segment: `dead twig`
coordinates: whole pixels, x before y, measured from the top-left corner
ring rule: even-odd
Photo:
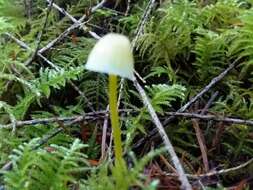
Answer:
[[[106,111],[98,111],[85,113],[84,115],[79,115],[68,117],[60,117],[46,118],[30,120],[20,121],[16,121],[17,127],[21,127],[25,125],[30,125],[45,124],[54,123],[58,121],[66,122],[75,121],[74,123],[76,123],[85,120],[91,120],[103,118],[106,116],[104,115],[109,113],[105,110]],[[206,121],[214,121],[226,123],[231,124],[240,124],[249,126],[253,126],[253,120],[246,120],[234,118],[226,117],[219,117],[215,115],[203,115],[194,113],[182,112],[184,113],[172,112],[166,112],[166,115],[177,117],[194,118],[195,118]],[[122,113],[128,112],[126,113],[136,113],[137,111],[138,110],[126,109],[120,109],[118,110]],[[10,129],[12,128],[12,124],[5,124],[7,125],[0,124],[0,129],[3,128]]]
[[[196,134],[197,139],[201,153],[202,158],[204,166],[204,171],[207,172],[209,171],[209,165],[207,153],[207,150],[204,138],[202,131],[199,126],[198,119],[192,119],[193,126]]]
[[[148,110],[153,122],[155,125],[159,133],[162,138],[167,151],[171,157],[171,159],[177,171],[179,176],[179,180],[181,181],[181,189],[186,190],[191,190],[192,188],[184,172],[184,170],[177,156],[173,146],[172,145],[161,123],[150,102],[145,92],[138,82],[137,82],[135,78],[134,83],[134,84],[141,97],[143,102],[147,109]]]
[[[206,86],[196,95],[188,102],[177,111],[178,112],[183,112],[187,109],[197,100],[201,97],[207,92],[215,85],[219,82],[234,68],[236,64],[239,59],[236,59],[234,62],[229,65],[227,69],[226,69],[221,73],[210,81],[210,83]],[[164,125],[167,125],[172,119],[172,117],[164,121]]]
[[[110,112],[107,110],[104,111],[100,111],[84,113],[83,115],[77,115],[69,117],[60,117],[44,118],[36,119],[21,121],[16,121],[16,125],[17,129],[19,127],[31,125],[35,125],[42,124],[46,125],[51,123],[62,122],[66,124],[64,125],[69,125],[80,122],[81,121],[87,120],[91,120],[103,118]],[[5,125],[0,125],[0,129],[3,128],[7,129],[11,129],[12,128],[12,124],[9,124]],[[128,112],[131,110],[123,109],[121,110],[118,111],[120,112]]]
[[[200,127],[199,126],[199,119],[193,118],[195,119],[192,119],[193,126],[195,131],[198,142],[200,149],[202,157],[204,167],[204,171],[207,172],[209,171],[209,163],[207,153],[207,149],[204,136],[202,131]],[[211,97],[205,106],[204,109],[202,109],[200,114],[203,115],[211,105],[213,101],[214,101],[218,94],[217,90]]]
[[[139,38],[143,32],[144,27],[150,15],[152,9],[155,3],[155,0],[150,0],[147,5],[140,21],[136,29],[135,34],[136,34],[134,39],[132,41],[132,49],[136,48],[136,43]],[[123,87],[124,85],[124,79],[121,79],[120,88],[119,94],[118,103],[119,104],[122,94]],[[145,84],[146,82],[139,74],[136,70],[134,72],[138,79],[139,79]],[[129,0],[128,3],[129,7],[130,5],[130,1],[132,0]]]
[[[68,28],[63,32],[56,38],[50,42],[44,47],[39,50],[39,54],[40,52],[41,54],[50,49],[58,42],[60,41],[67,36],[75,29],[83,25],[83,22],[87,17],[86,13],[85,15],[84,15],[76,22]],[[103,6],[106,1],[107,0],[102,0],[100,3],[95,6],[91,8],[91,13],[95,12],[95,11]]]
[[[131,0],[127,0],[127,7],[124,15],[127,16],[128,15],[130,10]]]
[[[38,35],[36,45],[36,47],[31,57],[31,58],[28,59],[25,63],[25,65],[29,65],[34,59],[36,57],[37,53],[39,50],[42,39],[42,36],[45,32],[49,16],[50,13],[52,9],[52,7],[54,0],[52,0],[48,7],[46,14],[45,20],[43,24],[42,28],[39,34]]]
[[[150,15],[151,11],[154,6],[156,1],[154,0],[150,0],[148,3],[148,4],[145,9],[140,22],[135,32],[135,37],[132,42],[132,47],[135,48],[136,46],[136,44],[140,36],[143,34],[145,25]]]
[[[107,132],[108,124],[109,110],[109,104],[106,109],[106,111],[108,114],[106,114],[104,119],[102,132],[102,136],[101,149],[101,156],[100,161],[104,160],[106,157],[106,144]]]
[[[64,9],[58,6],[57,4],[53,3],[52,6],[60,12],[66,16],[73,22],[76,24],[81,24],[82,26],[82,23],[78,20],[76,19]],[[100,36],[94,32],[89,30],[87,32],[87,28],[85,27],[81,27],[84,31],[89,33],[91,36],[97,40],[100,39]],[[53,1],[49,0],[45,0],[49,3],[50,3]]]
[[[226,123],[231,124],[239,124],[244,125],[253,126],[253,120],[248,120],[235,118],[219,116],[217,115],[219,114],[215,115],[205,115],[193,113],[185,112],[180,113],[176,112],[166,112],[167,115],[175,117],[182,117],[191,118],[195,118],[207,121],[214,121]]]
[[[226,169],[218,170],[219,171],[214,171],[198,175],[188,174],[185,175],[188,177],[194,179],[209,177],[214,176],[223,175],[233,172],[240,170],[252,164],[253,164],[253,158],[251,158],[251,159],[244,163],[234,167]],[[164,172],[165,175],[170,176],[177,176],[177,175],[170,173],[166,173]]]
[[[235,66],[239,60],[241,58],[239,58],[229,65],[227,69],[226,69],[221,73],[210,81],[210,83],[206,86],[195,96],[177,111],[176,113],[180,113],[185,111],[187,109],[197,100],[201,97],[207,92],[214,86],[224,78]],[[157,138],[157,129],[153,129],[149,134],[148,136],[141,139],[135,144],[134,149],[138,148],[139,147],[145,142],[149,139],[153,138]],[[174,114],[163,122],[163,124],[167,129],[169,123],[173,120],[174,120],[176,115]]]
[[[92,105],[89,101],[88,99],[82,91],[70,80],[69,82],[70,84],[80,95],[87,103],[88,106],[91,111],[95,111],[92,106]],[[9,33],[5,33],[5,35],[6,35],[14,41],[23,48],[28,50],[33,51],[30,47],[26,44]],[[59,71],[59,67],[50,61],[40,53],[38,52],[37,51],[37,55],[41,58],[48,64],[53,68],[58,71]]]

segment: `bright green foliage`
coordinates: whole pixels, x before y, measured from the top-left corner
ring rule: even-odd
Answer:
[[[201,81],[210,81],[211,78],[219,73],[223,71],[224,65],[228,65],[227,50],[228,50],[229,42],[229,36],[225,33],[221,33],[221,34],[208,30],[201,30],[203,31],[198,31],[198,35],[199,35],[196,39],[196,44],[194,50],[195,55],[196,53],[196,61],[194,64],[197,70],[197,72]]]
[[[18,149],[14,149],[13,153],[10,157],[13,165],[13,168],[11,172],[6,173],[5,178],[7,189],[18,190],[22,189],[26,190],[33,189],[50,189],[54,190],[61,189],[68,189],[67,182],[77,182],[73,175],[73,172],[77,172],[81,170],[80,164],[84,166],[87,166],[86,156],[79,150],[86,146],[82,144],[77,140],[75,140],[72,145],[68,148],[61,146],[55,145],[51,145],[52,151],[48,152],[44,150],[40,150],[32,151],[38,142],[35,138],[29,144],[20,145]]]
[[[185,96],[185,94],[184,94],[186,90],[185,87],[184,87],[180,85],[173,85],[171,86],[163,84],[158,84],[160,85],[152,85],[151,87],[147,87],[147,91],[151,94],[151,103],[152,105],[158,113],[162,114],[164,110],[163,110],[162,106],[171,106],[171,102],[176,101],[177,98],[184,100]]]
[[[155,14],[138,43],[141,57],[150,64],[142,66],[149,72],[145,72],[147,79],[153,82],[159,80],[167,82],[170,81],[181,81],[187,89],[187,94],[192,97],[211,81],[210,80],[219,74],[233,62],[236,61],[237,65],[223,81],[219,83],[207,94],[202,98],[207,99],[216,89],[219,93],[219,97],[217,102],[211,107],[212,113],[223,114],[227,116],[240,117],[247,119],[252,118],[252,44],[252,5],[245,1],[227,0],[229,1],[210,1],[205,5],[196,1],[186,1],[182,0],[166,6],[162,6]],[[187,157],[193,166],[201,164],[195,155],[198,148],[196,138],[190,121],[181,119],[179,124],[170,123],[169,135],[176,146],[177,151]],[[226,128],[223,135],[227,138],[221,138],[221,148],[226,154],[235,158],[252,157],[252,143],[249,134],[252,129],[245,126],[240,130],[233,126],[228,125],[230,129]],[[218,129],[208,127],[216,124],[208,124],[204,122],[199,122],[206,140],[208,148],[212,146],[214,136]],[[220,160],[225,158],[219,156],[214,152],[216,156],[208,155],[210,160],[215,159]],[[200,106],[196,109],[202,109],[207,101],[200,100]],[[196,173],[189,165],[185,165],[186,171]],[[133,121],[139,121],[147,115],[143,115]],[[191,152],[185,150],[191,148]],[[231,164],[228,160],[224,162]],[[143,128],[137,127],[143,131]],[[143,125],[147,126],[147,122]]]
[[[10,1],[8,0],[0,0],[0,24],[1,22],[0,29],[0,35],[2,31],[3,32],[9,31],[10,29],[14,30],[14,28],[20,27],[24,27],[24,25],[26,21],[23,8],[22,2],[15,0]]]
[[[248,11],[246,11],[242,16],[241,14],[240,19],[242,27],[237,29],[237,33],[238,37],[235,40],[230,50],[230,54],[236,57],[238,57],[245,60],[241,63],[241,66],[243,66],[241,70],[240,77],[245,79],[251,71],[253,62],[252,52],[253,48],[253,33],[252,35],[253,29],[252,30],[253,25],[253,21],[252,20],[253,16],[252,9]]]
[[[36,55],[32,62],[28,61],[32,56],[47,13],[47,2],[40,0],[32,1],[30,13],[22,0],[0,0],[0,143],[0,168],[11,159],[14,168],[0,177],[0,184],[11,190],[48,189],[80,189],[91,190],[103,189],[114,190],[117,185],[115,181],[118,172],[112,169],[112,161],[110,157],[96,167],[88,166],[86,159],[99,160],[100,156],[102,122],[100,115],[93,120],[70,122],[41,123],[17,128],[15,134],[9,129],[1,129],[2,125],[8,124],[14,128],[17,121],[35,119],[61,117],[69,117],[90,112],[105,110],[108,104],[107,77],[84,70],[84,65],[91,49],[97,41],[87,31],[91,30],[101,36],[109,32],[122,33],[134,39],[143,13],[149,0],[131,1],[128,15],[124,16],[124,4],[117,7],[103,8],[89,16],[88,8],[96,4],[96,0],[54,0],[58,5],[66,10],[77,19],[86,14],[87,16],[85,32],[80,28],[75,29],[67,36],[42,54],[49,62]],[[218,91],[218,95],[206,113],[245,119],[253,119],[253,75],[253,0],[211,0],[207,1],[193,0],[177,0],[172,3],[168,1],[156,1],[147,22],[134,50],[136,71],[147,81],[144,86],[154,108],[162,122],[169,117],[167,113],[176,111],[203,88],[216,76],[227,68],[231,63],[236,62],[235,68],[186,111],[200,113],[214,92]],[[208,161],[218,167],[229,168],[253,157],[252,127],[249,126],[198,120],[198,124],[203,133],[207,148]],[[121,124],[124,153],[130,152],[137,141],[155,128],[152,120],[131,82],[124,81],[120,109],[130,109],[134,111],[122,111]],[[178,118],[166,126],[169,137],[183,163],[186,172],[193,174],[203,172],[203,164],[195,132],[191,119]],[[134,163],[129,169],[125,183],[127,188],[136,186],[142,189],[154,190],[158,185],[156,180],[146,185],[143,169],[157,155],[162,153],[155,149],[148,154],[146,150],[135,153],[137,158],[128,155],[124,156]],[[70,19],[52,8],[46,28],[41,39],[40,48],[44,47],[58,36],[73,23]],[[62,126],[62,132],[52,138],[38,149],[33,148],[39,141],[33,138],[42,137]],[[10,37],[10,35],[24,42],[29,47],[23,48]],[[230,184],[230,173],[226,178],[219,177],[221,184]],[[77,136],[83,140],[84,144],[76,140]],[[240,180],[236,175],[233,185]],[[53,151],[46,151],[49,146]],[[161,144],[154,144],[155,148]],[[222,185],[217,189],[224,189]]]

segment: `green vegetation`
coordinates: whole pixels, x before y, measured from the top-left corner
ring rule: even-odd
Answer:
[[[229,67],[232,67],[226,75],[183,112],[214,116],[220,119],[226,117],[244,120],[252,120],[253,113],[253,0],[194,0],[156,1],[147,12],[146,8],[153,1],[143,0],[131,1],[127,10],[128,1],[108,1],[94,11],[89,10],[100,2],[92,0],[54,0],[55,4],[64,9],[77,20],[84,17],[83,24],[73,28],[73,20],[59,11],[54,6],[50,7],[46,0],[23,1],[17,0],[0,0],[0,169],[0,189],[15,190],[61,189],[110,190],[118,189],[119,184],[123,189],[179,189],[180,184],[175,176],[175,172],[160,137],[145,139],[141,145],[137,146],[141,139],[150,135],[155,126],[147,109],[142,103],[142,99],[131,81],[124,81],[123,86],[119,84],[118,89],[121,95],[119,111],[124,156],[128,169],[126,174],[121,174],[114,166],[114,148],[111,144],[111,124],[107,113],[108,99],[108,77],[85,70],[84,66],[91,49],[97,41],[96,37],[112,32],[121,33],[136,41],[137,31],[143,26],[134,48],[135,70],[145,79],[146,83],[138,79],[150,98],[151,103],[163,125],[187,174],[191,175],[190,182],[197,189],[225,189],[230,186],[248,190],[252,188],[252,162],[243,167],[245,163],[253,158],[253,126],[242,123],[205,120],[199,118],[177,117],[169,122],[165,121],[210,83],[213,79]],[[220,174],[215,174],[210,177],[196,177],[197,174],[204,174],[223,169],[227,171]],[[72,30],[66,35],[51,46],[47,46],[72,25]],[[102,146],[102,136],[106,138],[105,147]],[[107,132],[103,133],[104,126],[108,126]],[[143,15],[148,14],[143,24]],[[208,160],[203,162],[205,153]],[[200,142],[204,144],[201,150]]]

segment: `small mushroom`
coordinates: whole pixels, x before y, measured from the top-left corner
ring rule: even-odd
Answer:
[[[118,76],[132,80],[134,79],[134,61],[132,52],[131,48],[131,44],[129,40],[126,36],[119,34],[114,33],[110,33],[101,38],[96,44],[92,50],[88,58],[87,64],[85,65],[86,69],[93,71],[104,73],[106,73],[110,75],[118,75]]]
[[[115,148],[115,165],[119,167],[119,170],[124,170],[125,166],[124,165],[121,136],[121,129],[120,129],[118,112],[117,103],[117,76],[134,80],[134,61],[132,52],[131,48],[131,44],[129,40],[126,36],[119,34],[114,33],[110,33],[101,38],[96,44],[92,50],[88,58],[87,64],[84,66],[87,70],[99,72],[109,74],[109,99],[110,115],[111,123],[113,131],[113,136]]]

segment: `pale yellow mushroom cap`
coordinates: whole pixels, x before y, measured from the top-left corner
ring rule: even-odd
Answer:
[[[126,36],[119,34],[111,33],[106,35],[100,39],[99,40],[93,48],[89,55],[88,60],[85,66],[88,70],[99,72],[116,75],[133,80],[134,76],[134,61],[132,52],[131,48],[131,44],[129,40]]]

